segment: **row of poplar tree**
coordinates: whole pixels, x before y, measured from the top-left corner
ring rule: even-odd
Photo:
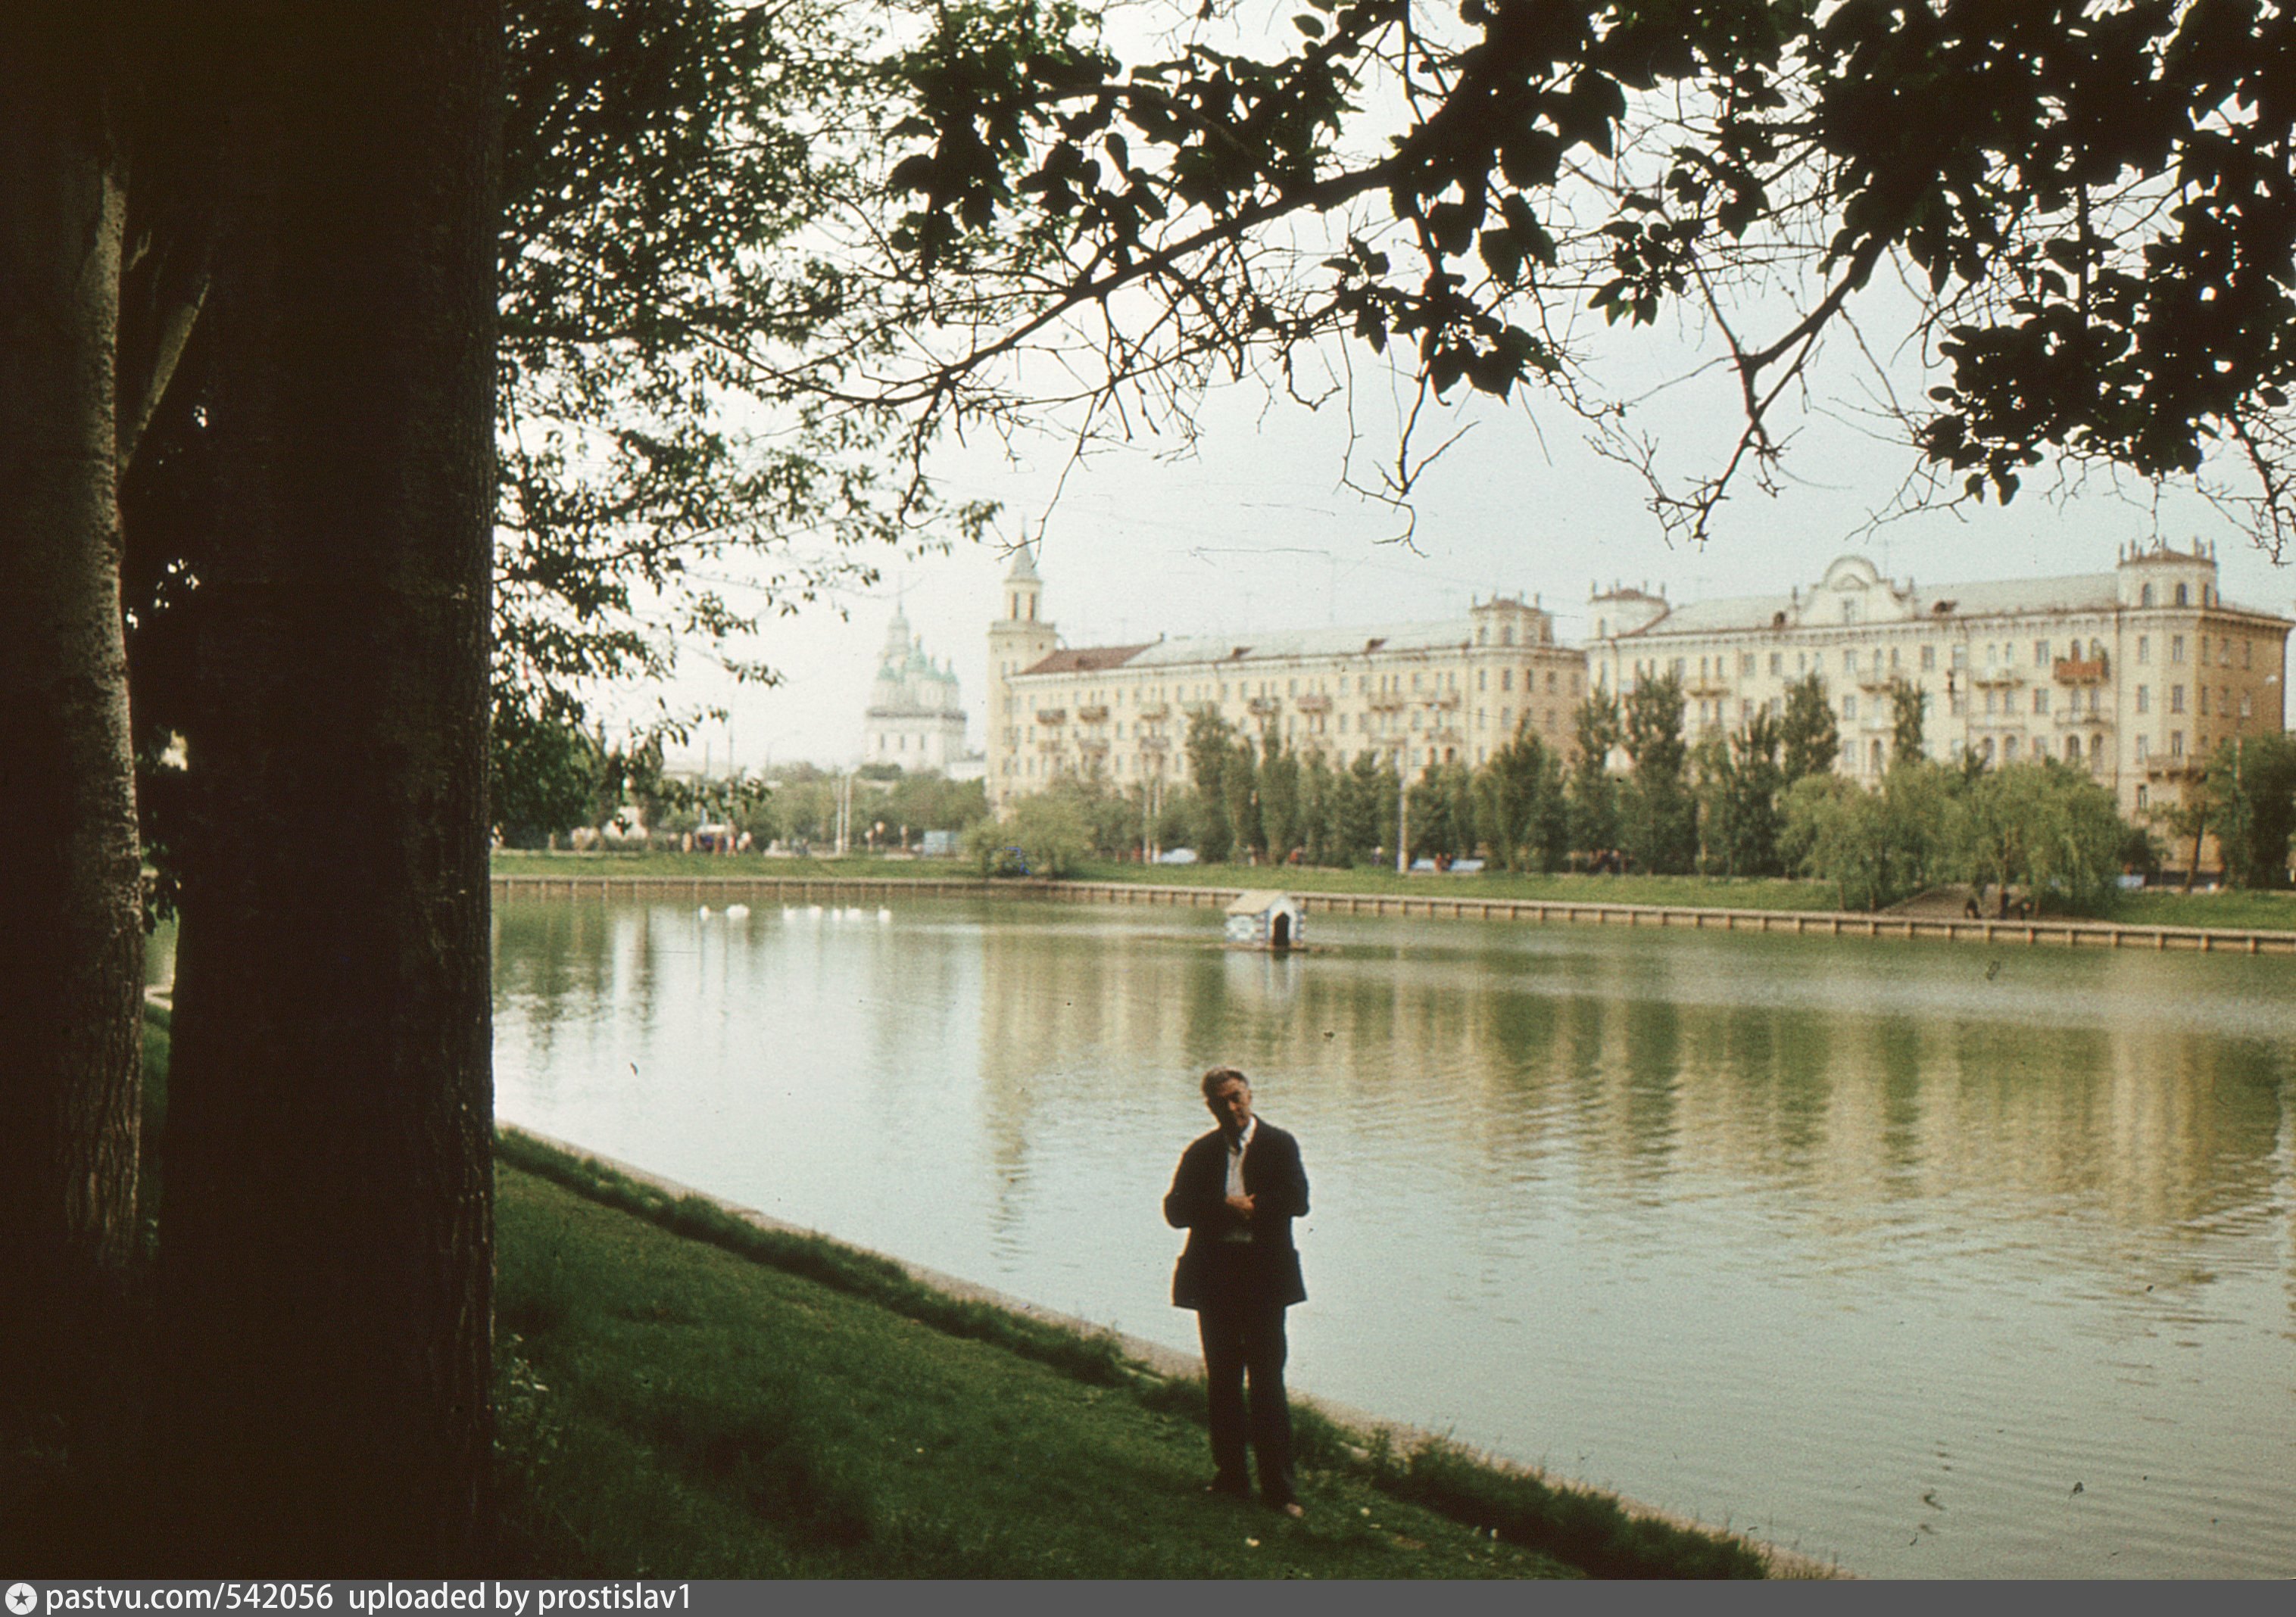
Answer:
[[[1186,742],[1193,789],[1166,797],[1158,814],[1091,813],[1095,843],[1111,853],[1140,840],[1144,823],[1162,846],[1191,845],[1207,859],[1346,864],[1394,853],[1399,837],[1412,859],[1485,856],[1510,870],[1546,871],[1575,867],[1627,868],[1658,873],[1780,874],[1780,797],[1798,780],[1830,772],[1840,744],[1834,717],[1815,675],[1792,687],[1778,718],[1759,712],[1734,735],[1687,741],[1681,683],[1671,676],[1644,682],[1623,696],[1595,690],[1573,714],[1573,746],[1566,752],[1522,730],[1476,767],[1456,761],[1426,766],[1406,788],[1392,751],[1366,750],[1342,763],[1292,749],[1272,732],[1257,744],[1214,713],[1193,715]],[[1623,774],[1607,767],[1618,751],[1629,761]]]

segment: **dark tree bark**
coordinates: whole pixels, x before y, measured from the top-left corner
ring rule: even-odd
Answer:
[[[217,536],[199,592],[198,703],[188,745],[195,821],[186,850],[170,1103],[158,1418],[159,1497],[180,1569],[250,1575],[433,1575],[473,1570],[482,1555],[490,1417],[491,1191],[486,758],[501,12],[487,0],[406,0],[388,7],[234,5],[253,45],[229,66],[226,219],[207,309]]]
[[[54,6],[0,7],[0,800],[8,813],[8,845],[0,868],[0,1425],[29,1418],[38,1441],[77,1451],[101,1406],[136,1240],[135,1210],[143,947],[137,843],[119,578],[120,540],[115,480],[114,349],[124,206],[109,86],[111,49],[98,14],[66,24]]]

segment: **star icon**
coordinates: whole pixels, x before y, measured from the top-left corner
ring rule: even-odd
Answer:
[[[12,1617],[29,1617],[38,1605],[37,1590],[30,1584],[20,1581],[12,1585],[8,1589],[5,1597],[6,1609]]]

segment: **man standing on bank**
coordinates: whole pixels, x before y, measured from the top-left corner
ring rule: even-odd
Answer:
[[[1294,1517],[1303,1515],[1293,1488],[1291,1423],[1283,1377],[1287,1352],[1284,1310],[1306,1298],[1291,1221],[1308,1211],[1308,1188],[1296,1139],[1285,1131],[1254,1117],[1250,1084],[1239,1070],[1215,1066],[1201,1078],[1201,1093],[1218,1127],[1191,1143],[1183,1154],[1163,1207],[1168,1224],[1190,1232],[1174,1275],[1173,1303],[1197,1311],[1206,1368],[1216,1492],[1247,1498],[1246,1441],[1255,1454],[1261,1497],[1267,1505]],[[1243,1389],[1249,1375],[1249,1416]]]

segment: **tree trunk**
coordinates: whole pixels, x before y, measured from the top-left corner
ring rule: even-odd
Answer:
[[[124,207],[105,85],[106,64],[91,27],[61,28],[43,6],[0,16],[0,799],[9,825],[0,906],[0,1418],[32,1420],[40,1442],[75,1449],[104,1400],[112,1333],[137,1245],[135,1212],[144,936],[119,584],[120,540],[115,482],[113,353]]]
[[[200,704],[188,749],[194,801],[179,947],[163,1266],[159,1494],[181,1570],[242,1575],[429,1576],[475,1571],[484,1553],[491,1331],[491,1098],[485,775],[493,467],[494,298],[502,15],[480,0],[409,0],[358,11],[250,4],[258,48],[233,64],[226,225],[209,306],[217,541],[201,588]]]

